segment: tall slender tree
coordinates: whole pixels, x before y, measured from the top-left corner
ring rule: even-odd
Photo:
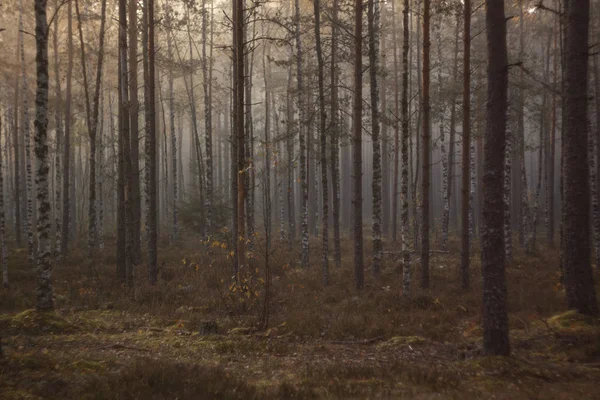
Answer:
[[[46,0],[35,0],[34,4],[36,24],[35,28],[36,46],[36,71],[37,77],[35,129],[36,182],[38,211],[37,220],[37,259],[36,264],[37,276],[36,299],[36,309],[44,311],[54,309],[51,278],[52,270],[52,261],[50,239],[51,224],[50,219],[50,202],[48,177],[49,171],[47,136],[48,116],[48,94],[49,84],[48,61],[48,29],[46,9],[47,4]]]
[[[320,153],[321,176],[323,209],[322,216],[322,272],[324,285],[327,285],[329,281],[329,199],[329,192],[327,170],[327,118],[325,105],[324,72],[324,60],[321,39],[321,27],[320,0],[314,0],[315,29],[315,36],[317,57],[318,69],[318,87],[319,119]]]
[[[430,157],[430,83],[430,0],[424,0],[423,21],[423,85],[422,89],[423,97],[423,113],[422,168],[423,174],[421,183],[422,199],[421,207],[422,221],[421,268],[421,286],[425,289],[429,288],[429,279],[430,239],[429,235],[430,225],[430,177],[431,172]]]
[[[378,76],[379,68],[379,3],[374,0],[368,0],[368,6],[369,58],[370,66],[369,70],[370,82],[371,122],[371,129],[373,153],[373,178],[372,182],[373,202],[373,273],[377,278],[380,274],[383,253],[382,232],[382,190],[381,185],[382,177],[379,103]]]
[[[146,152],[145,156],[146,174],[146,229],[148,258],[149,278],[152,285],[156,284],[158,276],[157,253],[157,229],[158,215],[157,192],[157,169],[156,130],[155,71],[155,29],[154,6],[154,0],[147,0],[148,44],[148,60],[149,64],[148,75],[148,81],[144,84],[148,86],[149,102],[147,106],[149,109],[149,126],[150,130],[146,134],[145,148]]]
[[[484,201],[482,224],[482,256],[484,349],[487,354],[496,355],[509,355],[510,351],[508,328],[507,297],[505,269],[504,238],[503,224],[504,220],[503,196],[504,192],[503,171],[506,136],[506,119],[508,91],[508,60],[506,38],[506,23],[504,7],[504,0],[487,0],[486,5],[486,15],[488,95],[484,155],[484,169],[485,173],[483,185]]]
[[[353,130],[352,134],[353,148],[353,180],[354,185],[353,189],[354,223],[354,250],[355,284],[357,289],[361,290],[364,286],[363,234],[362,193],[362,30],[362,21],[363,5],[362,0],[355,0],[354,41],[354,89],[353,112]]]
[[[471,0],[464,0],[464,21],[463,44],[464,57],[463,72],[463,121],[462,174],[462,211],[461,215],[462,219],[461,274],[461,285],[462,289],[468,289],[470,286],[470,276],[469,272],[470,266],[469,214],[470,204],[470,171],[471,163],[470,156],[471,152],[470,115],[471,102],[470,95],[470,62],[471,20]]]

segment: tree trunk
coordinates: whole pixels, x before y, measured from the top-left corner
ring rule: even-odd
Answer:
[[[307,169],[307,161],[306,156],[307,150],[304,123],[306,125],[304,109],[304,93],[302,67],[302,44],[300,30],[300,21],[301,17],[300,12],[300,0],[295,0],[295,38],[297,51],[296,60],[298,108],[299,121],[298,125],[299,143],[299,149],[300,155],[299,159],[300,167],[301,201],[301,263],[303,268],[308,268],[309,262],[309,247],[308,224],[308,192]]]
[[[205,130],[206,162],[206,194],[205,198],[207,231],[211,233],[212,219],[213,189],[213,162],[212,139],[212,103],[211,94],[209,88],[210,83],[209,74],[209,69],[212,69],[212,59],[208,59],[206,54],[207,36],[207,17],[206,0],[202,0],[202,61],[203,83],[204,98]]]
[[[246,241],[245,234],[245,192],[244,177],[247,173],[246,168],[245,152],[244,119],[244,55],[245,45],[243,40],[244,22],[244,0],[235,0],[234,5],[233,21],[234,77],[234,123],[234,129],[237,139],[237,164],[235,173],[237,177],[237,233],[238,237],[237,244],[237,261],[236,278],[239,273],[239,269],[244,268],[246,264],[245,245]]]
[[[21,135],[24,139],[25,143],[26,182],[27,223],[26,227],[28,246],[28,258],[30,266],[33,266],[35,262],[35,251],[33,226],[34,222],[33,207],[33,198],[34,194],[31,155],[31,137],[29,121],[29,107],[28,103],[29,89],[27,78],[25,61],[23,19],[23,7],[22,0],[19,1],[19,24],[20,46],[21,75],[22,81],[22,100],[23,106],[21,118]],[[44,3],[44,12],[46,6]],[[37,22],[37,14],[36,16],[36,24]]]
[[[378,106],[379,95],[377,77],[379,70],[379,5],[373,0],[368,1],[369,58],[371,114],[371,128],[373,152],[373,179],[372,183],[373,199],[373,273],[376,278],[380,276],[381,265],[383,253],[382,235],[381,228],[382,219],[381,198],[381,182],[382,178],[380,130],[379,105]]]
[[[563,210],[564,232],[564,264],[565,284],[569,309],[574,309],[584,314],[595,315],[598,311],[590,261],[590,211],[588,149],[588,109],[587,88],[588,82],[589,0],[570,0],[567,16],[566,62],[565,109],[566,134],[564,138],[564,205]]]
[[[363,5],[361,0],[355,0],[355,10],[354,39],[355,43],[354,66],[354,90],[353,113],[353,175],[354,185],[353,190],[354,194],[353,198],[354,216],[354,250],[355,284],[357,289],[362,290],[364,286],[363,238],[362,213],[362,30],[362,19]]]
[[[484,201],[482,227],[483,320],[484,336],[484,350],[486,354],[507,356],[510,352],[508,329],[507,299],[503,229],[504,217],[503,199],[504,193],[503,170],[506,140],[506,122],[508,82],[508,62],[506,38],[506,24],[503,0],[489,0],[486,5],[486,23],[488,66],[487,68],[488,82],[487,125],[484,152],[484,167],[485,173],[483,185]],[[506,157],[510,157],[507,151]]]
[[[46,13],[46,0],[34,0],[36,24],[35,32],[36,42],[37,89],[36,94],[35,139],[37,204],[38,208],[37,223],[37,266],[36,309],[41,310],[53,310],[52,284],[51,280],[52,264],[50,237],[50,204],[48,179],[49,169],[47,136],[48,114],[48,91],[49,85],[48,62],[48,29]]]
[[[9,287],[9,278],[8,269],[6,241],[5,234],[5,219],[4,196],[4,175],[2,155],[2,151],[0,149],[0,262],[2,269],[2,280],[4,289]],[[0,135],[2,131],[2,117],[0,114]],[[4,145],[8,146],[8,142]],[[6,130],[8,134],[8,129],[6,129]]]
[[[71,148],[70,144],[71,130],[71,102],[73,59],[73,43],[72,20],[72,4],[69,0],[68,5],[67,49],[67,54],[68,60],[66,78],[65,121],[64,143],[63,158],[62,205],[61,243],[60,251],[61,257],[66,257],[68,249],[70,221],[70,192],[71,178],[70,174],[71,168]]]
[[[463,119],[462,164],[462,211],[461,215],[462,219],[461,264],[461,286],[464,291],[470,287],[470,240],[469,236],[470,230],[469,226],[470,204],[470,173],[471,165],[470,156],[471,152],[470,117],[470,62],[471,22],[471,5],[470,0],[464,0],[464,21],[463,44],[464,57],[463,70]]]
[[[408,171],[409,134],[409,125],[410,121],[408,101],[408,85],[409,65],[408,61],[409,47],[409,0],[404,0],[403,23],[403,52],[402,91],[402,173],[401,196],[402,202],[401,225],[401,235],[403,259],[403,296],[409,297],[411,288],[411,266],[410,253],[408,247],[409,209],[408,196],[409,176]]]
[[[422,199],[421,208],[422,220],[421,269],[421,287],[428,290],[430,283],[429,268],[430,246],[429,229],[430,231],[430,174],[431,170],[430,161],[430,69],[430,0],[424,0],[423,25],[423,131],[423,139],[422,148],[423,152],[422,165],[423,174],[422,179]]]
[[[21,175],[20,162],[20,148],[19,144],[20,132],[20,127],[19,120],[20,116],[19,111],[20,100],[19,96],[20,92],[19,85],[19,79],[15,79],[15,90],[13,116],[13,137],[14,159],[14,192],[15,200],[14,204],[15,208],[15,237],[17,247],[22,248],[22,216],[21,212],[22,208]],[[19,45],[17,47],[17,58],[19,58],[21,34],[18,38]],[[67,82],[69,82],[69,74],[67,77]]]
[[[148,255],[148,263],[150,284],[155,286],[158,276],[157,253],[157,222],[158,218],[157,195],[157,167],[156,134],[155,67],[155,31],[154,8],[154,0],[147,0],[148,44],[148,59],[149,63],[148,80],[145,84],[148,88],[149,100],[149,104],[145,105],[149,108],[149,131],[146,135],[145,145],[146,184],[146,228]]]
[[[314,0],[315,27],[315,35],[318,69],[318,81],[319,125],[320,147],[320,156],[322,195],[323,206],[322,219],[322,277],[324,285],[328,285],[329,281],[329,210],[329,192],[327,170],[327,127],[325,102],[324,79],[324,64],[320,30],[321,30],[320,7],[320,0]]]
[[[333,226],[334,258],[336,267],[341,267],[341,251],[340,228],[340,182],[339,159],[339,148],[340,126],[339,112],[338,89],[338,67],[336,64],[338,48],[338,18],[339,0],[333,0],[332,11],[331,46],[331,124],[330,128],[331,132],[331,142],[330,149],[332,185],[332,206]]]
[[[56,93],[55,118],[56,133],[55,178],[55,188],[54,192],[55,196],[54,202],[55,214],[55,250],[57,259],[60,255],[61,241],[61,192],[62,186],[61,153],[63,130],[61,114],[62,99],[62,95],[60,77],[58,36],[59,22],[59,7],[58,0],[54,0],[54,4],[56,13],[53,34],[54,66],[55,89]]]

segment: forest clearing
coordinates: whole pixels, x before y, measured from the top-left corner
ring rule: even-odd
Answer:
[[[56,268],[56,314],[45,316],[32,311],[33,271],[27,271],[24,253],[11,254],[11,260],[21,266],[13,274],[17,291],[0,293],[0,328],[3,333],[4,357],[0,361],[0,397],[8,399],[60,398],[65,399],[247,399],[310,398],[519,399],[600,399],[600,321],[564,311],[564,288],[556,285],[557,252],[548,250],[529,256],[519,253],[507,268],[509,287],[509,309],[512,357],[483,357],[479,263],[474,260],[474,289],[466,294],[457,289],[457,243],[450,243],[451,254],[435,255],[432,260],[432,293],[417,291],[411,300],[400,296],[401,274],[395,262],[386,260],[380,279],[368,279],[360,297],[345,289],[352,285],[350,262],[345,257],[342,268],[332,270],[332,285],[324,288],[315,269],[298,270],[284,247],[273,256],[273,280],[269,327],[261,330],[264,301],[251,299],[230,290],[225,264],[228,250],[190,242],[187,249],[165,247],[157,287],[141,286],[128,295],[114,278],[114,257],[107,256],[95,265],[89,265],[84,254],[75,253],[64,267]],[[258,279],[252,290],[264,290]]]

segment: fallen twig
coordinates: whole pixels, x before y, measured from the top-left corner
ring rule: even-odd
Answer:
[[[380,341],[384,339],[384,336],[379,336],[374,338],[368,339],[359,340],[351,341],[330,341],[329,343],[333,344],[346,345],[352,345],[357,344],[361,345],[372,344],[376,342]]]

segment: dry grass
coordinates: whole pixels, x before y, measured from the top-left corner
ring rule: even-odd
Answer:
[[[493,393],[499,398],[600,398],[596,383],[600,378],[600,321],[565,313],[564,290],[558,283],[557,251],[544,249],[531,257],[518,252],[508,269],[510,322],[513,353],[512,359],[481,358],[481,279],[479,258],[472,258],[472,287],[467,293],[458,289],[459,242],[453,237],[449,254],[434,254],[431,265],[431,290],[424,292],[418,289],[419,267],[413,271],[414,289],[411,300],[401,297],[402,267],[387,256],[380,279],[373,278],[368,264],[365,290],[358,294],[353,286],[352,242],[344,239],[342,268],[337,269],[330,262],[330,287],[322,286],[319,243],[315,240],[312,245],[312,268],[303,271],[297,264],[298,252],[278,243],[271,260],[273,283],[269,330],[259,329],[263,310],[264,270],[260,237],[250,269],[243,271],[244,285],[232,286],[229,249],[220,242],[189,241],[160,249],[160,283],[149,287],[144,264],[136,268],[136,289],[129,293],[116,279],[114,251],[108,247],[93,263],[79,249],[54,269],[56,314],[39,315],[32,310],[35,278],[23,251],[13,251],[9,257],[12,288],[0,291],[0,326],[5,356],[0,362],[0,398],[153,398],[158,399],[237,398],[487,398]],[[204,337],[199,333],[208,320],[217,322],[218,335]]]

